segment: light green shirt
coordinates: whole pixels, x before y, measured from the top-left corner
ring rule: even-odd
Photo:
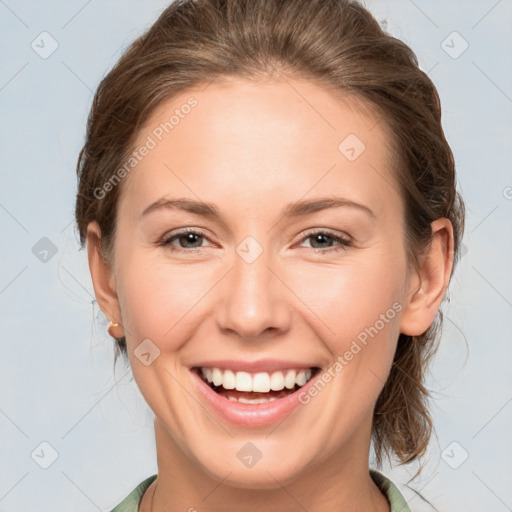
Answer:
[[[411,512],[405,500],[400,492],[393,482],[376,470],[370,469],[370,473],[375,483],[387,498],[390,503],[391,512]],[[139,504],[144,493],[153,481],[157,478],[156,474],[149,477],[142,482],[118,505],[110,512],[138,512]]]

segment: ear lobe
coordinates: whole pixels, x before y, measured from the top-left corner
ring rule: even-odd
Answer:
[[[93,221],[87,226],[87,244],[89,268],[93,284],[94,292],[98,303],[101,309],[110,321],[121,324],[121,318],[118,298],[116,292],[114,272],[108,262],[106,262],[101,252],[101,230],[97,222]]]
[[[441,218],[431,222],[431,240],[422,257],[419,270],[410,281],[410,285],[406,298],[400,324],[400,332],[406,335],[418,336],[426,332],[432,324],[445,295],[450,279],[453,267],[454,245],[452,223],[446,218]]]

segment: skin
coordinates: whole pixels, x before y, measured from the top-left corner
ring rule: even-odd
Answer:
[[[238,511],[310,511],[355,510],[390,511],[389,504],[369,475],[368,464],[373,408],[390,370],[399,334],[419,335],[429,328],[444,297],[452,269],[453,231],[448,218],[432,222],[432,240],[418,273],[407,266],[404,237],[404,208],[391,167],[386,127],[370,110],[350,99],[336,96],[312,82],[295,79],[255,82],[232,78],[189,90],[160,105],[139,135],[140,143],[193,94],[199,104],[125,177],[118,211],[114,261],[106,264],[99,255],[101,230],[95,221],[88,226],[89,263],[97,301],[108,318],[120,324],[115,336],[126,335],[130,362],[136,383],[154,413],[159,477],[142,498],[141,511]],[[277,358],[299,361],[326,368],[348,349],[359,333],[376,322],[396,301],[403,307],[313,400],[293,411],[281,424],[263,428],[239,427],[207,413],[200,398],[193,395],[189,367],[200,360]],[[335,196],[347,198],[371,208],[374,217],[354,207],[329,208],[291,219],[282,217],[282,209],[291,202]],[[208,201],[220,209],[222,220],[164,207],[140,218],[145,207],[163,197]],[[351,162],[337,148],[351,132],[365,143],[365,151]],[[160,355],[147,367],[133,355],[138,343],[149,338],[160,350]],[[249,234],[259,243],[264,252],[250,265],[235,250]],[[236,454],[249,440],[258,447],[263,457],[251,468],[242,465]],[[205,237],[177,239],[165,247],[157,243],[186,227],[199,229]],[[314,229],[353,239],[353,245],[345,248],[333,239],[308,236]]]

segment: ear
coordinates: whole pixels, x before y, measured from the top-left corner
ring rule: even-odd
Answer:
[[[106,261],[101,252],[101,230],[97,222],[94,221],[88,224],[87,231],[87,246],[89,267],[93,284],[95,295],[99,305],[109,321],[120,324],[116,328],[115,337],[123,337],[122,333],[118,335],[122,330],[121,323],[121,317],[118,297],[116,291],[114,272],[109,263]]]
[[[431,222],[431,240],[421,260],[421,265],[419,271],[414,273],[413,277],[409,280],[409,286],[400,323],[400,332],[406,335],[418,336],[426,332],[433,322],[447,290],[453,266],[454,246],[452,223],[446,218],[441,218]]]

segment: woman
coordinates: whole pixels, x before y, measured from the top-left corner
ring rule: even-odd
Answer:
[[[371,440],[379,468],[384,455],[395,454],[402,464],[416,460],[425,452],[432,429],[423,377],[441,325],[441,306],[456,264],[464,223],[464,205],[456,189],[453,155],[443,133],[438,93],[408,46],[383,32],[368,10],[349,0],[186,0],[173,3],[143,36],[133,43],[98,87],[89,119],[86,142],[79,156],[76,216],[82,245],[87,244],[91,275],[98,303],[110,322],[109,333],[116,341],[116,355],[127,356],[140,391],[154,413],[158,471],[140,484],[114,511],[273,511],[410,510],[397,488],[381,473],[368,467]]]

